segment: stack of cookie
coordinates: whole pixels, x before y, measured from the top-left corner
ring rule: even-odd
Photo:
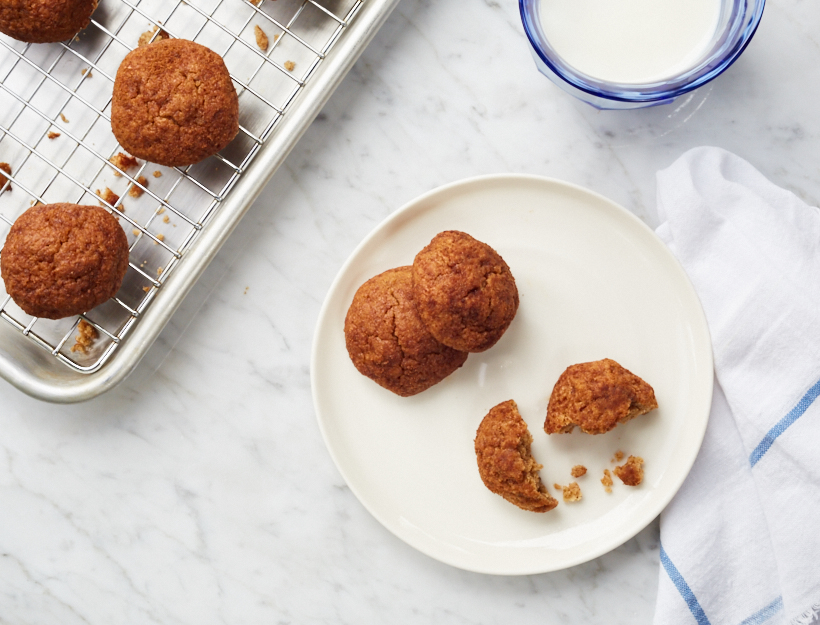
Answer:
[[[347,350],[357,370],[383,387],[403,397],[415,395],[438,383],[464,364],[469,352],[482,352],[493,346],[510,326],[519,305],[518,291],[509,266],[493,248],[463,232],[447,231],[440,233],[416,256],[412,265],[388,270],[368,280],[357,291],[346,315],[344,329]]]

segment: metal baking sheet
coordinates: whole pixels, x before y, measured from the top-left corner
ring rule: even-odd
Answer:
[[[12,172],[0,195],[0,247],[15,219],[35,202],[100,203],[117,216],[129,239],[131,264],[117,297],[81,316],[54,321],[30,317],[17,307],[0,285],[0,376],[27,393],[42,400],[66,403],[87,400],[115,386],[132,371],[225,240],[395,6],[396,0],[101,0],[89,26],[70,41],[57,44],[25,44],[0,35],[0,162],[8,163]],[[110,130],[110,108],[114,77],[121,60],[143,38],[154,39],[165,34],[201,43],[222,54],[240,96],[240,133],[220,154],[187,168],[166,168],[142,161],[127,170],[117,166],[116,154],[123,152]],[[81,323],[94,326],[98,338],[86,349],[76,343]],[[257,38],[261,29],[268,41],[267,51],[261,48]]]

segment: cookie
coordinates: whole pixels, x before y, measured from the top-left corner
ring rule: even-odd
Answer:
[[[445,231],[437,235],[414,259],[413,268],[414,291],[420,316],[434,337],[442,343],[460,351],[481,352],[490,348],[499,340],[512,322],[519,304],[518,291],[509,267],[499,254],[488,245],[477,240],[465,233],[457,231]]]
[[[513,400],[509,400],[492,408],[479,425],[475,440],[475,448],[479,473],[483,482],[487,488],[522,509],[535,512],[546,512],[558,505],[558,501],[547,492],[547,488],[542,483],[538,472],[543,467],[532,458],[531,451],[532,437]]]
[[[199,44],[181,39],[166,39],[140,47],[126,55],[117,72],[113,92],[111,122],[114,135],[124,149],[135,157],[166,166],[185,166],[199,162],[225,148],[238,132],[238,97],[224,62],[218,54]]]
[[[418,316],[413,298],[412,273],[410,266],[389,270],[370,279],[357,290],[346,316],[344,326],[346,346],[350,357],[357,370],[383,387],[403,397],[414,395],[435,385],[463,365],[469,354],[448,347],[435,340]]]
[[[18,40],[31,43],[39,43],[58,42],[70,39],[89,24],[91,16],[98,4],[97,0],[3,0],[0,4],[0,32]]]
[[[17,219],[10,229],[0,256],[0,272],[7,292],[21,309],[31,316],[53,319],[58,319],[83,313],[103,303],[116,294],[120,287],[128,267],[129,250],[126,236],[116,219],[100,207],[69,204],[50,204],[31,207]]]
[[[570,366],[562,373],[554,387],[549,401],[544,429],[549,434],[571,432],[576,425],[587,434],[600,434],[609,431],[618,425],[658,407],[654,392],[651,386],[613,360],[605,359]]]

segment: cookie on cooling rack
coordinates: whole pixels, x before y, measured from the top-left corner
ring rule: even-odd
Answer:
[[[497,342],[512,322],[519,304],[518,291],[509,266],[495,250],[465,233],[457,231],[446,231],[438,234],[415,258],[413,265],[414,292],[420,316],[434,337],[444,344],[461,351],[478,352],[487,350]]]
[[[238,133],[238,97],[226,67],[221,57],[210,49],[194,42],[181,39],[167,39],[137,48],[126,56],[118,69],[113,90],[111,121],[114,135],[125,150],[138,158],[166,166],[185,166],[199,162],[223,149]]]
[[[441,344],[430,334],[417,314],[413,298],[411,266],[389,269],[365,282],[357,291],[345,318],[344,330],[347,350],[356,369],[383,387],[403,397],[417,394],[436,384],[462,366],[468,355]]]
[[[547,512],[558,505],[558,501],[550,495],[540,479],[539,470],[543,467],[533,459],[531,452],[532,437],[525,422],[519,412],[515,401],[510,400],[494,406],[483,419],[477,431],[474,443],[480,477],[487,488],[522,509],[535,512]]]
[[[32,316],[53,319],[57,319],[83,313],[103,303],[116,294],[121,285],[128,267],[129,250],[126,235],[116,219],[100,207],[62,204],[37,205],[29,209],[18,218],[10,229],[0,256],[0,272],[7,292],[21,309]]]
[[[88,25],[91,15],[97,6],[98,0],[3,0],[0,4],[0,32],[18,40],[31,43],[43,43],[64,41],[71,38]]]

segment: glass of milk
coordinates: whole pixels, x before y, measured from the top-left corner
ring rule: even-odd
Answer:
[[[733,63],[749,43],[762,16],[765,0],[519,0],[522,19],[538,69],[560,87],[574,96],[600,109],[631,109],[667,103],[715,78]]]

